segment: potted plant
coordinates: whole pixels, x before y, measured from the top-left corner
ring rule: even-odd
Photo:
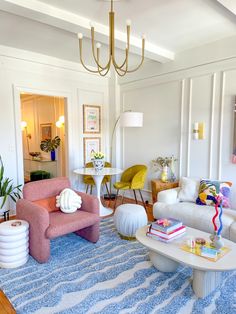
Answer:
[[[22,197],[20,195],[21,190],[21,188],[20,190],[21,185],[14,186],[11,179],[7,178],[4,178],[4,167],[1,156],[0,157],[0,212],[3,213],[7,211],[9,211],[9,197],[15,202]]]
[[[59,136],[57,136],[52,139],[46,139],[42,141],[41,140],[40,149],[45,152],[50,152],[51,154],[51,160],[54,161],[55,159],[55,150],[58,146],[59,147],[61,140]]]
[[[161,177],[162,182],[167,182],[168,180],[168,167],[172,168],[171,169],[171,181],[175,181],[176,178],[174,172],[174,163],[177,159],[172,155],[171,157],[159,157],[153,160],[152,161],[153,165],[156,170],[162,170]]]
[[[105,155],[101,152],[97,152],[93,151],[91,153],[91,160],[93,161],[93,165],[95,169],[95,170],[99,171],[103,169],[104,167],[104,159]]]

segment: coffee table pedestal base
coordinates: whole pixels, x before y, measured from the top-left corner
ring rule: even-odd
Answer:
[[[175,272],[179,265],[179,263],[164,256],[153,251],[150,251],[149,253],[150,259],[153,264],[159,271],[164,272]]]
[[[198,298],[203,298],[210,294],[213,291],[220,285],[221,281],[221,272],[205,271],[193,269],[193,276],[192,287],[195,294]]]

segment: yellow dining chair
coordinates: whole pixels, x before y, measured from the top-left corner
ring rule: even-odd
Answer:
[[[115,203],[115,209],[116,207],[116,203],[119,193],[120,190],[123,190],[122,202],[123,204],[123,201],[125,190],[133,190],[134,195],[136,203],[137,203],[136,191],[134,190],[138,190],[140,194],[141,199],[143,203],[144,208],[146,209],[145,203],[142,195],[141,190],[144,186],[147,173],[147,167],[144,165],[134,165],[123,172],[121,176],[121,180],[118,182],[114,183],[114,188],[118,190],[117,191]]]
[[[83,181],[85,185],[86,183],[86,194],[88,191],[90,185],[90,194],[92,194],[92,190],[95,183],[91,175],[84,175],[83,177]],[[105,184],[108,195],[110,195],[110,193],[107,184],[111,180],[111,176],[105,175],[102,182],[103,186]],[[89,162],[85,164],[86,169],[87,168],[93,168],[93,163],[91,162]],[[110,168],[111,166],[112,165],[108,162],[105,162],[104,168],[105,167]]]

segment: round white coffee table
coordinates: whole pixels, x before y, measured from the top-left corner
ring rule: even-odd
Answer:
[[[96,195],[99,201],[100,211],[100,216],[102,217],[107,216],[113,213],[113,210],[110,208],[104,207],[102,204],[100,194],[101,187],[102,181],[105,175],[109,175],[110,176],[119,174],[123,172],[123,170],[116,168],[112,168],[104,167],[101,171],[97,171],[93,168],[81,168],[74,170],[74,173],[82,175],[91,175],[93,178],[96,186],[96,190],[97,194]]]

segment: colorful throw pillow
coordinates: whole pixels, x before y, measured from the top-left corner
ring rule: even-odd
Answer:
[[[208,180],[201,180],[200,183],[199,190],[199,194],[196,200],[196,203],[200,205],[214,205],[215,203],[215,196],[219,195],[222,199],[222,203],[223,207],[230,207],[229,201],[230,193],[230,189],[233,183],[229,182],[214,181]]]

